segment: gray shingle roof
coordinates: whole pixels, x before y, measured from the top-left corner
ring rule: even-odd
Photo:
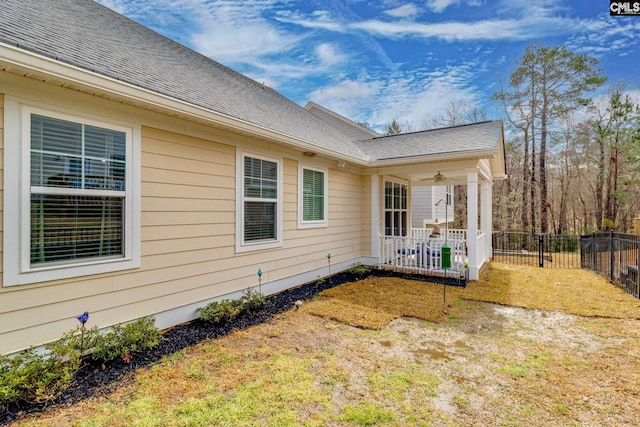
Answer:
[[[0,0],[0,42],[130,84],[303,141],[341,155],[368,161],[398,157],[470,150],[496,147],[498,124],[493,124],[414,133],[355,142],[352,135],[335,127],[271,89],[159,34],[91,0]]]
[[[417,132],[378,137],[354,142],[358,147],[369,155],[371,160],[386,160],[418,156],[426,156],[442,154],[461,154],[487,150],[498,150],[503,131],[501,120],[497,120]]]

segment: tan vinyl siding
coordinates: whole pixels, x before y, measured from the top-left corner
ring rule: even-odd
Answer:
[[[326,254],[331,253],[333,264],[353,260],[369,253],[370,206],[366,202],[370,190],[359,174],[337,169],[328,169],[329,227],[316,229],[297,229],[298,189],[298,161],[288,157],[287,152],[272,151],[270,156],[283,158],[283,243],[282,248],[235,254],[236,147],[213,131],[209,140],[142,126],[141,236],[142,268],[51,282],[1,288],[3,302],[0,314],[0,332],[1,352],[41,344],[77,327],[74,316],[87,310],[91,313],[90,326],[105,326],[195,303],[257,285],[257,268],[264,270],[263,283],[288,277],[316,269],[328,272]],[[252,144],[260,146],[259,142],[241,138],[248,153]]]
[[[4,94],[0,93],[0,212],[3,212],[3,205],[4,199],[3,195],[4,183],[4,173],[3,169],[4,167],[4,136]],[[0,221],[0,275],[2,272],[3,248],[2,244],[3,240],[3,221]],[[0,295],[1,293],[1,286],[0,288]]]

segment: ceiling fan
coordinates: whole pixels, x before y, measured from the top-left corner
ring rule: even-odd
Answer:
[[[446,181],[446,177],[439,171],[431,178],[427,178],[419,180],[422,182],[427,181],[431,181],[437,184],[440,184],[445,182]]]

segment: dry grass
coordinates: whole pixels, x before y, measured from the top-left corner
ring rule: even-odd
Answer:
[[[462,296],[466,299],[520,307],[564,312],[584,316],[640,319],[640,300],[634,298],[614,286],[604,278],[590,271],[577,269],[547,269],[518,265],[491,263],[483,272],[479,281],[470,282]]]
[[[188,348],[152,367],[132,374],[113,393],[39,414],[26,415],[15,425],[34,426],[70,425],[75,426],[329,426],[334,427],[420,425],[438,427],[477,425],[534,427],[563,426],[637,426],[640,409],[640,372],[636,367],[640,358],[639,302],[599,277],[580,270],[552,270],[491,264],[480,279],[464,289],[447,287],[447,305],[442,304],[443,285],[398,279],[380,278],[345,284],[324,292],[321,296],[266,323]],[[513,308],[506,304],[538,309]]]
[[[444,301],[444,285],[426,282],[405,280],[399,278],[377,277],[349,283],[324,291],[320,295],[320,300],[305,308],[309,313],[330,319],[336,320],[351,326],[379,330],[386,326],[391,320],[403,316],[412,317],[437,322],[442,319],[447,310]],[[447,304],[461,296],[462,288],[447,286],[446,292]]]

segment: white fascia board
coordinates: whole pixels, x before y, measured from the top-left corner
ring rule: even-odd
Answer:
[[[472,160],[489,159],[496,156],[496,149],[487,149],[485,150],[470,150],[461,152],[443,153],[416,156],[382,159],[376,160],[369,163],[369,166],[374,167],[392,166],[428,162],[467,160]]]
[[[331,157],[341,159],[362,166],[368,166],[368,162],[364,159],[343,154],[304,140],[297,138],[242,120],[152,91],[132,84],[91,72],[76,66],[60,62],[42,55],[26,51],[0,42],[0,64],[4,63],[23,70],[25,76],[34,73],[34,77],[51,78],[83,88],[89,93],[110,94],[119,99],[125,98],[133,105],[137,105],[154,111],[161,110],[174,113],[181,117],[187,117],[220,125],[239,131],[267,139],[293,146],[305,151],[311,151]]]

